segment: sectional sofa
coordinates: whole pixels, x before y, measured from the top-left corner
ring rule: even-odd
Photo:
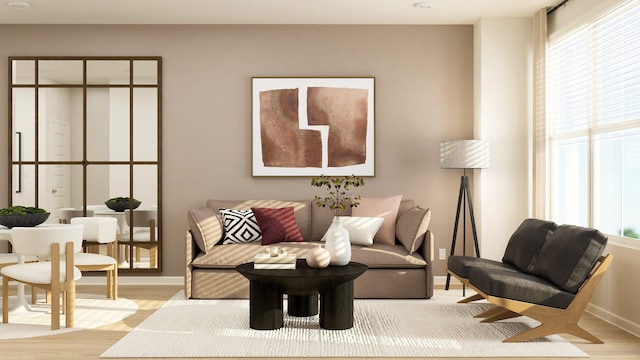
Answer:
[[[208,200],[205,206],[187,211],[189,227],[186,233],[186,262],[185,293],[187,298],[200,299],[231,298],[249,298],[249,281],[234,269],[237,265],[251,261],[257,253],[264,252],[265,248],[276,246],[303,259],[309,251],[324,244],[321,240],[331,223],[334,215],[327,209],[315,206],[311,200],[288,201],[280,200]],[[354,285],[354,297],[360,298],[430,298],[433,293],[433,276],[432,267],[434,239],[428,228],[431,211],[416,206],[413,200],[402,199],[391,224],[382,225],[391,228],[394,239],[389,243],[380,243],[375,239],[372,245],[352,245],[352,261],[366,264],[370,269],[356,279]],[[265,245],[260,241],[225,244],[225,226],[219,209],[247,210],[252,208],[267,209],[282,209],[293,208],[296,224],[304,241],[283,241]]]

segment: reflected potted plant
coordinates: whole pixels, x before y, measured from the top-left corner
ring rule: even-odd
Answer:
[[[311,185],[316,187],[325,188],[327,191],[326,195],[322,196],[315,195],[314,204],[319,207],[328,207],[334,215],[333,221],[326,234],[326,239],[325,248],[329,252],[331,265],[347,265],[351,259],[351,245],[348,231],[343,227],[341,217],[348,208],[357,207],[361,199],[360,195],[353,195],[348,192],[353,188],[364,186],[364,181],[362,177],[353,175],[336,177],[322,175],[312,178]]]
[[[105,201],[105,205],[116,212],[122,212],[127,209],[135,209],[139,207],[141,203],[140,201],[134,198],[126,197],[115,197]]]
[[[18,205],[0,209],[0,225],[6,226],[7,228],[18,227],[33,227],[44,223],[51,214],[44,209],[36,207],[29,207]]]

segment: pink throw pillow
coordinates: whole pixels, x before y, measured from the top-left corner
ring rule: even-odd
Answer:
[[[383,217],[384,219],[383,223],[374,238],[374,243],[394,245],[395,243],[395,227],[397,215],[400,203],[402,199],[402,195],[398,195],[384,198],[362,198],[360,204],[352,209],[352,216],[365,217]]]
[[[296,221],[293,207],[277,208],[259,208],[251,207],[262,234],[261,244],[266,245],[281,242],[300,242],[304,241]]]

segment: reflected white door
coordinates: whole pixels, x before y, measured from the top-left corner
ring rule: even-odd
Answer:
[[[69,190],[70,182],[68,165],[51,165],[44,167],[40,167],[40,169],[47,168],[45,176],[46,180],[47,203],[45,208],[52,213],[48,222],[59,222],[59,208],[69,207]],[[67,161],[69,158],[69,123],[52,120],[48,122],[47,133],[47,153],[49,161]]]

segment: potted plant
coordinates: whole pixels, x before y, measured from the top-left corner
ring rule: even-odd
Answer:
[[[350,188],[364,186],[364,181],[362,177],[352,175],[340,177],[333,177],[321,175],[320,176],[312,178],[311,185],[317,187],[323,187],[328,191],[326,195],[322,197],[316,195],[314,199],[315,205],[319,207],[328,207],[336,217],[340,217],[347,208],[356,207],[359,205],[361,197],[358,195],[351,195],[349,192]]]
[[[331,265],[347,265],[351,259],[351,245],[348,231],[343,227],[341,216],[347,208],[356,207],[359,205],[361,198],[359,195],[353,195],[349,193],[349,189],[364,186],[364,180],[360,177],[353,175],[339,177],[321,176],[312,178],[311,185],[317,187],[326,188],[327,194],[323,196],[315,196],[314,201],[315,205],[319,207],[328,207],[334,215],[333,221],[326,234],[325,249],[329,252],[330,262]]]
[[[6,208],[0,209],[0,224],[9,228],[16,227],[33,227],[44,223],[51,214],[44,209],[36,207],[29,207],[18,205]]]
[[[135,198],[125,197],[115,197],[106,201],[105,204],[107,207],[117,212],[122,212],[127,209],[135,209],[140,206],[141,202]]]

